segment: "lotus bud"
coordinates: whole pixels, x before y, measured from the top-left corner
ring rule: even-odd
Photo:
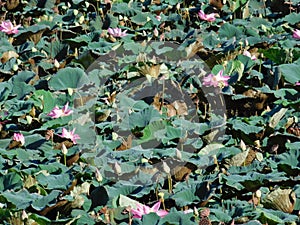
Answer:
[[[261,147],[260,142],[260,140],[255,140],[254,143],[255,147],[260,148]]]
[[[67,6],[63,6],[61,7],[63,10],[67,10],[69,8]]]
[[[54,63],[55,68],[59,68],[60,66],[59,62],[58,62],[55,58]]]
[[[85,2],[86,8],[90,7],[89,6],[89,2]]]
[[[35,22],[38,23],[42,20],[39,18],[35,18]]]
[[[241,149],[244,151],[246,151],[247,148],[243,140],[241,140],[240,145]]]
[[[17,64],[19,65],[23,62],[21,60],[17,59]]]
[[[122,172],[120,165],[116,162],[115,161],[114,168],[114,169],[117,174],[121,174]]]
[[[79,21],[78,19],[79,24],[82,24],[83,23],[85,19],[83,15],[79,18]]]
[[[260,190],[257,190],[255,193],[255,195],[257,198],[261,198],[261,196],[262,194]]]
[[[123,20],[124,19],[122,15],[119,15],[119,20]]]
[[[122,17],[124,18],[124,21],[128,21],[128,17],[126,16]]]
[[[67,88],[68,93],[71,97],[72,95],[74,92],[75,91],[71,88]]]
[[[64,155],[67,155],[68,151],[67,146],[66,148],[65,144],[62,144],[61,150]]]
[[[180,150],[176,149],[176,156],[180,161],[182,158],[182,154]]]
[[[53,20],[53,16],[49,16],[48,19],[51,23]]]
[[[170,168],[165,161],[164,163],[163,161],[163,169],[165,173],[170,174]]]
[[[148,163],[148,159],[144,158],[142,158],[141,161],[141,163]]]
[[[151,21],[151,18],[149,17],[147,17],[147,22]]]
[[[154,36],[157,37],[158,37],[159,33],[156,27],[153,32]]]
[[[96,179],[100,184],[103,180],[103,178],[99,170],[96,168],[95,175]]]
[[[112,132],[112,140],[117,140],[118,136],[118,134],[114,132]]]
[[[74,16],[77,16],[79,12],[77,9],[74,9],[73,12]]]
[[[30,125],[32,122],[33,118],[31,116],[27,115],[26,118],[28,124]]]
[[[164,199],[164,193],[163,192],[159,192],[158,195],[161,199]]]
[[[67,7],[70,8],[71,6],[71,5],[68,1],[67,3]]]
[[[76,27],[77,26],[81,25],[77,22],[74,23]]]
[[[17,71],[18,69],[18,65],[16,64],[14,64],[12,68],[13,71]]]
[[[32,49],[32,52],[37,52],[38,50],[34,47],[32,47],[31,51]]]
[[[194,215],[197,217],[199,217],[199,212],[195,206],[194,208]]]
[[[180,3],[177,3],[176,8],[178,11],[180,8]]]
[[[22,217],[22,220],[28,219],[28,215],[24,209],[22,212],[21,219]]]
[[[99,12],[102,16],[103,15],[103,11],[102,8],[99,8]]]
[[[48,19],[48,15],[44,15],[42,16],[42,20],[43,20],[47,21]]]

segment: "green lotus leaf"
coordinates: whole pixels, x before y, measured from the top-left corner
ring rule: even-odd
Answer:
[[[133,16],[137,13],[136,12],[134,8],[130,7],[127,3],[121,2],[122,3],[114,4],[112,6],[112,11],[118,13],[119,13],[128,17]]]
[[[40,90],[36,90],[38,91],[35,91],[31,97],[31,98],[34,102],[34,105],[39,108],[43,110],[44,113],[49,113],[55,106],[55,99],[50,91]]]
[[[4,175],[3,173],[0,177],[0,189],[1,191],[12,190],[20,189],[22,186],[22,177],[17,173],[13,172]]]
[[[35,75],[33,72],[27,71],[24,71],[20,72],[15,76],[11,79],[11,83],[13,86],[12,93],[17,95],[17,98],[20,99],[24,98],[25,96],[34,90],[34,88],[32,85],[28,84],[29,82]]]
[[[299,74],[300,68],[300,64],[295,64],[296,63],[292,64],[283,64],[279,66],[280,70],[282,74],[282,75],[286,81],[291,83],[293,84],[299,81],[300,79],[300,72]]]
[[[138,25],[145,25],[147,22],[147,13],[138,12],[136,15],[131,17],[131,20],[132,22],[137,24]]]
[[[53,90],[66,90],[70,88],[75,89],[81,88],[84,84],[88,84],[89,82],[88,78],[82,69],[76,68],[65,68],[60,70],[53,76],[49,82],[49,87]]]
[[[72,177],[70,174],[66,174],[62,173],[63,174],[55,175],[51,174],[47,175],[41,173],[36,176],[36,178],[39,184],[43,185],[45,187],[50,190],[53,189],[67,190],[72,181]]]
[[[96,223],[86,211],[77,209],[73,209],[71,213],[71,216],[76,219],[75,220],[74,222],[79,225],[95,225]]]
[[[217,209],[211,209],[211,213],[212,215],[210,216],[212,221],[222,221],[226,223],[230,222],[232,219],[228,213],[221,211],[223,210]]]
[[[29,207],[32,203],[38,199],[39,199],[39,195],[34,193],[33,194],[29,193],[26,189],[23,189],[17,192],[8,191],[4,192],[1,194],[7,201],[12,203],[13,204],[14,204],[17,209],[25,209]]]
[[[260,215],[259,220],[263,223],[267,223],[271,225],[283,224],[297,221],[297,216],[295,215],[293,215],[279,211],[269,209],[265,209],[257,208],[258,213],[260,213]]]
[[[61,61],[65,59],[67,55],[69,50],[69,46],[57,40],[57,41],[50,42],[46,42],[43,47],[43,50],[53,59],[57,59],[55,60]]]
[[[143,215],[142,220],[142,224],[158,224],[160,219],[160,218],[156,213],[150,212],[149,214]]]
[[[292,25],[294,25],[300,22],[300,17],[299,13],[298,13],[292,12],[294,13],[291,13],[287,15],[283,18],[283,20],[291,24]]]
[[[48,206],[52,206],[56,204],[57,198],[60,194],[60,191],[56,190],[52,190],[48,195],[39,197],[38,199],[34,201],[31,205],[35,210],[40,211],[44,209],[44,208]]]
[[[2,105],[2,104],[9,96],[11,92],[13,87],[12,84],[1,82],[0,85],[0,105]]]
[[[46,217],[33,213],[31,214],[30,214],[28,218],[34,221],[40,225],[46,225],[52,222],[51,221],[51,220]]]
[[[223,24],[219,30],[219,35],[221,38],[225,37],[229,39],[234,37],[239,38],[242,34],[243,33],[242,30],[235,26],[228,23],[224,23],[226,24]]]
[[[173,199],[178,207],[182,207],[187,206],[192,204],[197,203],[200,201],[199,197],[196,196],[194,191],[190,189],[186,189],[178,192],[171,196],[171,199]]]
[[[278,164],[278,168],[283,171],[290,175],[297,175],[300,171],[300,155],[299,151],[295,149],[292,149],[289,151],[279,155],[277,160]]]
[[[7,100],[5,104],[6,108],[8,111],[8,116],[21,116],[27,113],[29,113],[33,106],[32,102],[26,101],[21,101],[15,98],[14,98],[10,100]]]

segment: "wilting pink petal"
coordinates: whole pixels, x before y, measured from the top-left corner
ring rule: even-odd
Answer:
[[[23,135],[24,134],[18,133],[14,133],[13,138],[14,141],[17,141],[21,143],[21,145],[24,145],[25,143],[25,139]]]
[[[200,10],[198,13],[198,14],[200,18],[200,19],[210,22],[212,22],[216,20],[216,16],[217,14],[215,13],[205,14],[203,10]]]
[[[71,131],[66,130],[68,129],[62,128],[62,134],[60,135],[59,136],[64,138],[72,140],[73,143],[76,144],[76,140],[81,138],[80,137],[78,134],[75,134],[75,129],[77,128],[75,128]]]
[[[73,113],[73,110],[68,109],[69,103],[66,103],[65,107],[64,105],[62,109],[60,109],[56,106],[54,107],[48,115],[49,116],[52,118],[57,118],[65,116],[68,116]]]
[[[123,31],[119,28],[108,28],[108,33],[114,37],[123,37],[127,35],[127,30]]]
[[[293,31],[293,33],[292,37],[296,39],[300,39],[300,30],[296,29]]]
[[[210,74],[204,78],[203,79],[203,85],[208,86],[212,86],[216,87],[221,86],[221,87],[226,86],[228,86],[228,80],[231,78],[228,76],[223,76],[223,70],[222,70],[216,75]]]
[[[17,34],[19,32],[18,29],[20,26],[21,28],[21,25],[13,26],[13,24],[9,21],[2,21],[1,25],[0,26],[0,31],[1,31],[7,34]]]
[[[141,219],[143,215],[149,214],[149,213],[153,212],[157,214],[158,216],[163,217],[167,215],[169,213],[165,210],[159,210],[161,202],[156,202],[151,208],[148,206],[141,204],[137,204],[137,209],[131,209],[131,213],[133,214],[133,218],[137,218]]]
[[[251,55],[251,53],[249,51],[245,50],[244,49],[243,55],[244,55],[252,59],[252,60],[256,60],[257,59],[255,55]]]

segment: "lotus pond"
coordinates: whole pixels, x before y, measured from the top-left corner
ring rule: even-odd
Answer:
[[[0,2],[0,222],[4,225],[40,225],[56,224],[69,225],[120,224],[169,225],[244,224],[251,225],[300,224],[300,202],[300,0],[152,0],[93,0],[89,1],[77,0],[12,0]]]

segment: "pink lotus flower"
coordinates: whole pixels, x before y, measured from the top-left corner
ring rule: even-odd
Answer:
[[[300,39],[300,30],[297,29],[293,31],[293,33],[292,37],[296,39]]]
[[[66,130],[68,129],[62,128],[62,134],[60,135],[59,136],[64,138],[72,140],[73,143],[76,144],[76,140],[81,138],[80,137],[78,134],[73,134],[75,133],[75,129],[77,128],[75,128],[71,131]]]
[[[108,28],[108,33],[114,37],[123,37],[127,35],[126,33],[128,31],[126,30],[122,32],[123,31],[119,28]]]
[[[206,77],[203,80],[203,85],[208,86],[221,87],[228,86],[228,80],[231,78],[228,76],[223,76],[223,70],[222,70],[216,75],[210,74]]]
[[[21,28],[21,25],[13,26],[13,24],[9,21],[2,21],[1,25],[0,26],[0,31],[1,31],[7,34],[17,34],[19,32],[18,29],[20,26]]]
[[[243,55],[244,55],[252,59],[252,60],[256,60],[257,59],[255,55],[251,55],[251,53],[249,51],[245,50],[244,49]]]
[[[205,14],[203,10],[200,10],[198,13],[198,14],[200,18],[200,19],[210,22],[212,22],[216,20],[216,16],[217,14],[215,13]]]
[[[21,145],[24,145],[25,143],[25,139],[23,135],[24,134],[18,133],[14,133],[13,138],[14,141],[17,141],[21,143]]]
[[[296,86],[300,86],[300,82],[296,82],[295,84]]]
[[[155,213],[162,218],[168,214],[169,213],[165,210],[159,210],[161,202],[159,200],[158,202],[154,204],[151,208],[145,205],[141,204],[137,204],[137,209],[131,209],[132,215],[133,213],[133,218],[136,218],[141,219],[143,215],[149,214],[149,213],[153,212]]]
[[[73,113],[73,110],[70,110],[68,109],[69,103],[66,103],[61,110],[60,108],[59,110],[59,107],[55,106],[51,111],[49,114],[46,114],[52,118],[57,118],[65,116],[68,116]]]

